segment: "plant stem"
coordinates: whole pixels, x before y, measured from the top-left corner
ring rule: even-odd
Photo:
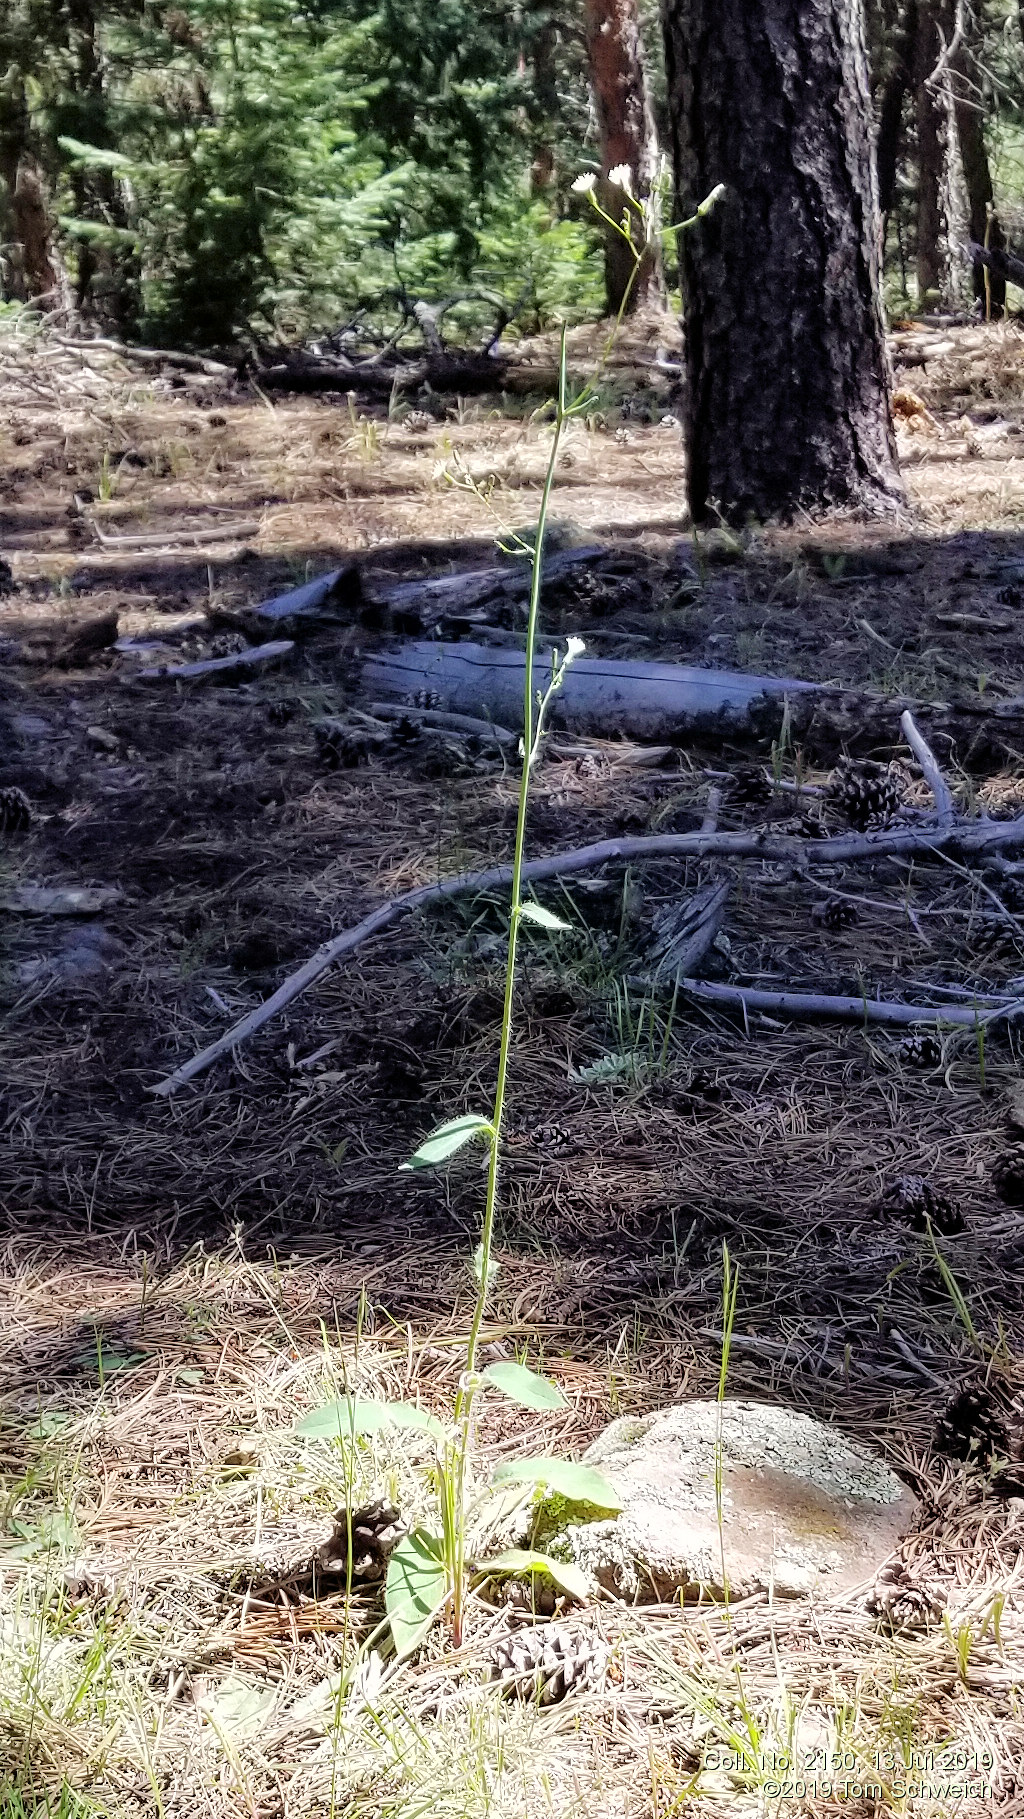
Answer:
[[[566,338],[563,326],[560,348],[559,379],[551,449],[542,492],[532,564],[526,643],[522,759],[511,881],[511,903],[497,1077],[491,1125],[485,1203],[477,1261],[478,1285],[466,1355],[466,1372],[456,1398],[455,1415],[459,1433],[446,1469],[442,1500],[451,1499],[443,1526],[452,1584],[452,1628],[455,1647],[461,1646],[465,1585],[466,1475],[471,1442],[475,1360],[488,1297],[494,1222],[497,1203],[502,1126],[512,1040],[518,940],[522,900],[522,880],[531,770],[538,751],[545,701],[537,705],[535,721],[534,682],[535,650],[543,569],[543,546],[561,436],[566,416]],[[553,662],[551,694],[557,685]]]
[[[502,1021],[485,1202],[479,1254],[479,1284],[467,1350],[467,1373],[472,1373],[487,1300],[494,1222],[497,1200],[502,1125],[511,1046],[518,939],[522,899],[522,877],[531,774],[535,753],[534,662],[543,568],[543,546],[561,436],[567,412],[566,397],[566,334],[563,326],[560,349],[558,392],[550,453],[541,498],[532,568],[525,652],[523,756],[511,880],[511,902]]]

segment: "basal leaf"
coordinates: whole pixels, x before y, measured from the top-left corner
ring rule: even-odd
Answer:
[[[435,1440],[443,1440],[445,1436],[441,1423],[427,1411],[405,1402],[387,1402],[371,1399],[343,1397],[311,1411],[296,1424],[295,1432],[302,1437],[350,1438],[367,1436],[389,1428],[419,1431],[430,1434]]]
[[[569,1079],[580,1084],[603,1084],[636,1077],[637,1058],[634,1054],[614,1052],[603,1056],[582,1068],[569,1068]]]
[[[416,1170],[436,1166],[449,1158],[475,1137],[493,1137],[493,1127],[490,1121],[477,1114],[465,1114],[439,1126],[417,1149],[409,1161],[399,1166],[405,1171]]]
[[[385,1604],[397,1656],[400,1660],[413,1652],[428,1632],[447,1595],[448,1582],[440,1539],[421,1529],[414,1529],[397,1544],[389,1560],[385,1586]]]
[[[531,901],[526,901],[520,904],[520,914],[522,918],[540,927],[550,931],[566,931],[571,930],[572,925],[541,905]]]
[[[545,1486],[570,1501],[591,1504],[611,1512],[622,1509],[622,1499],[605,1476],[591,1467],[557,1458],[534,1457],[509,1461],[497,1468],[492,1481],[495,1486],[516,1482],[530,1482]]]
[[[216,1728],[237,1739],[255,1736],[266,1722],[275,1704],[275,1689],[258,1686],[241,1675],[232,1672],[227,1675],[210,1701],[201,1707],[212,1719]]]
[[[585,1573],[573,1563],[557,1560],[542,1552],[525,1549],[509,1549],[480,1563],[480,1573],[506,1572],[514,1574],[524,1574],[528,1572],[545,1572],[572,1597],[583,1603],[591,1593]]]
[[[492,1385],[511,1400],[527,1408],[551,1410],[562,1409],[568,1406],[566,1398],[558,1387],[545,1377],[514,1361],[498,1361],[488,1366],[482,1373],[482,1381]]]

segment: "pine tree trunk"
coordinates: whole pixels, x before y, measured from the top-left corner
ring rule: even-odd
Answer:
[[[140,276],[138,255],[114,236],[129,227],[128,187],[124,179],[110,171],[77,169],[71,173],[76,216],[112,230],[108,243],[79,239],[76,275],[76,300],[79,313],[95,320],[102,329],[130,336],[137,331],[140,306]],[[74,100],[77,117],[75,136],[102,149],[113,149],[115,136],[110,123],[105,71],[98,33],[96,0],[66,0],[71,35],[70,46],[77,65]]]
[[[658,164],[658,146],[646,74],[643,46],[636,0],[585,0],[585,23],[590,78],[599,128],[603,177],[598,187],[598,198],[604,210],[618,222],[626,214],[637,251],[644,247],[645,235],[640,211],[624,189],[607,181],[608,172],[625,165],[631,173],[633,197],[647,201],[655,184]],[[605,245],[606,302],[609,314],[618,314],[624,303],[630,312],[662,289],[656,244],[648,244],[638,266],[622,234],[608,230]]]
[[[534,154],[531,166],[531,188],[534,194],[545,194],[554,179],[556,166],[555,145],[560,113],[555,54],[558,40],[558,26],[555,12],[545,5],[536,10],[536,19],[532,23],[532,42],[531,46]]]
[[[70,308],[70,291],[56,242],[56,225],[50,207],[46,175],[33,150],[27,104],[23,92],[14,85],[0,99],[0,183],[3,187],[4,240],[8,243],[3,264],[3,294],[14,301],[45,303],[50,309],[67,314]]]
[[[972,15],[967,16],[967,39],[957,47],[951,62],[955,99],[955,117],[960,158],[966,192],[967,220],[971,239],[982,245],[988,244],[997,250],[1004,242],[1001,228],[992,213],[994,192],[984,133],[984,117],[977,100],[979,86],[975,48],[978,27]],[[973,269],[973,289],[975,300],[983,304],[986,318],[997,319],[1004,314],[1006,289],[1005,279],[977,263]]]
[[[889,381],[878,287],[880,236],[871,142],[872,126],[860,0],[758,0],[664,0],[668,92],[679,216],[685,216],[720,181],[728,189],[710,216],[681,237],[688,384],[685,411],[690,507],[698,521],[714,506],[732,521],[762,520],[835,506],[891,510],[902,499],[890,416]]]
[[[919,9],[918,40],[915,49],[915,89],[917,164],[916,256],[916,279],[919,304],[941,302],[944,291],[945,268],[942,251],[943,223],[941,203],[943,151],[939,112],[928,83],[937,58],[937,46],[930,6],[923,3]]]
[[[894,36],[890,66],[882,85],[878,113],[877,162],[879,201],[883,221],[887,219],[895,204],[896,178],[903,134],[904,104],[913,84],[913,60],[918,28],[917,18],[918,10],[917,0],[908,0]]]
[[[937,303],[943,309],[961,311],[970,308],[972,285],[970,269],[962,254],[968,233],[968,202],[958,127],[954,63],[946,54],[953,41],[957,12],[953,0],[924,0],[919,7],[918,38],[915,60],[918,165],[917,278],[919,301]]]

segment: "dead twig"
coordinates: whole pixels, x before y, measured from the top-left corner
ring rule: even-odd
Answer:
[[[930,850],[954,843],[964,852],[991,852],[1003,847],[1024,847],[1024,816],[1009,822],[956,823],[944,829],[894,828],[863,835],[850,834],[817,841],[790,836],[772,837],[744,831],[631,837],[603,841],[526,863],[523,869],[524,881],[538,882],[632,859],[717,856],[724,859],[754,857],[767,861],[827,865]],[[158,1096],[167,1096],[252,1036],[341,959],[394,922],[413,911],[460,896],[508,888],[512,869],[504,865],[462,874],[409,891],[379,906],[360,922],[326,942],[261,1005],[208,1046],[148,1090]],[[923,1019],[933,1019],[937,1014],[926,1009]]]
[[[102,547],[114,550],[130,550],[174,548],[199,546],[254,537],[260,533],[260,523],[255,520],[236,521],[194,530],[172,530],[162,533],[108,535],[101,530],[93,518],[86,521]]]
[[[131,345],[112,339],[97,337],[77,340],[51,330],[53,340],[60,346],[82,353],[97,352],[109,353],[128,361],[134,360],[144,365],[165,366],[185,371],[192,371],[214,377],[228,377],[233,375],[233,368],[208,357],[170,350],[155,349]]]
[[[286,658],[295,648],[292,640],[278,640],[219,658],[202,660],[178,666],[166,665],[139,671],[133,680],[144,682],[168,680],[191,680],[213,675],[222,676]]]
[[[952,1004],[938,1007],[907,1004],[899,1002],[787,991],[773,992],[752,988],[728,986],[685,978],[678,981],[681,992],[695,1000],[749,1012],[763,1012],[779,1018],[827,1019],[852,1022],[868,1022],[900,1027],[923,1022],[973,1027],[1024,1014],[1024,999],[1018,997],[991,1008],[980,1009]]]
[[[720,787],[712,786],[709,790],[705,812],[700,829],[700,834],[711,834],[717,830],[723,799],[723,793]]]
[[[933,753],[917,727],[909,710],[905,710],[901,716],[900,724],[904,737],[911,748],[934,798],[938,822],[942,827],[953,823],[955,812],[953,797],[942,775]]]
[[[521,736],[509,729],[486,720],[454,713],[408,705],[373,702],[368,712],[378,719],[397,721],[406,719],[414,723],[487,739],[504,746],[517,746]]]

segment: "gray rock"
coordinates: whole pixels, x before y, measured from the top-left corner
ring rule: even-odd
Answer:
[[[42,979],[51,978],[67,984],[98,982],[114,967],[124,960],[126,950],[121,941],[100,924],[85,924],[61,929],[55,951],[20,962],[15,969],[15,978],[19,984],[30,984]]]
[[[644,1417],[623,1417],[613,1422],[584,1455],[584,1463],[601,1468],[624,1502],[617,1518],[567,1524],[554,1505],[545,1530],[545,1510],[539,1513],[546,1547],[575,1561],[598,1584],[622,1597],[665,1599],[682,1593],[723,1596],[723,1560],[729,1595],[736,1599],[763,1590],[786,1596],[839,1592],[872,1577],[912,1520],[916,1498],[881,1460],[849,1440],[837,1429],[786,1408],[750,1401],[726,1400],[721,1407],[721,1534],[719,1528],[715,1472],[720,1408],[712,1401],[685,1403]]]

